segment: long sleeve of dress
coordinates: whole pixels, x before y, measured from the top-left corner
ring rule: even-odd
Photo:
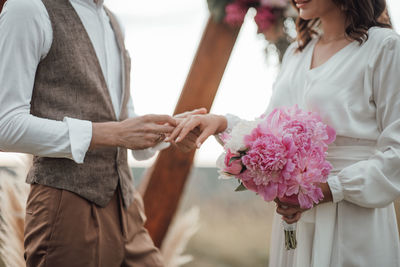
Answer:
[[[360,161],[343,169],[335,176],[330,177],[328,181],[334,198],[334,202],[345,200],[360,206],[370,208],[378,208],[386,206],[400,196],[400,77],[399,73],[400,69],[400,37],[397,35],[391,35],[381,42],[381,46],[377,54],[369,61],[365,84],[372,84],[373,100],[370,102],[376,106],[376,118],[380,134],[377,140],[377,152],[367,160]]]

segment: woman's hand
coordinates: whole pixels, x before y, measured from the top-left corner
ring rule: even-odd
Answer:
[[[292,201],[283,199],[279,200],[280,199],[276,198],[275,201],[277,205],[276,212],[281,215],[282,215],[282,218],[286,223],[291,224],[296,222],[301,218],[301,214],[308,209],[304,209],[300,207],[300,205],[292,203],[294,202]],[[316,205],[320,204],[333,201],[332,200],[332,194],[330,189],[328,183],[320,183],[319,185],[321,189],[324,196],[324,198]]]
[[[187,117],[180,120],[178,119],[179,124],[168,138],[167,141],[174,141],[177,143],[185,139],[188,134],[197,128],[200,132],[200,134],[196,140],[196,146],[198,149],[201,145],[210,135],[217,134],[224,131],[227,126],[227,119],[223,116],[211,114],[206,114],[204,115],[192,115]]]
[[[282,201],[277,198],[276,197],[275,201],[277,205],[276,212],[281,215],[282,215],[282,219],[287,223],[289,224],[296,223],[301,217],[302,212],[306,211],[308,209],[303,209],[298,205],[297,205],[287,202]]]

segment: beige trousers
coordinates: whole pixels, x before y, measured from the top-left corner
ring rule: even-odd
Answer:
[[[71,192],[41,185],[33,184],[31,188],[27,204],[25,226],[25,242],[24,240],[26,267],[126,267],[157,267],[164,266],[161,256],[143,225],[145,220],[142,200],[138,193],[135,194],[135,201],[127,209],[122,206],[121,194],[119,187],[107,207],[102,208]]]

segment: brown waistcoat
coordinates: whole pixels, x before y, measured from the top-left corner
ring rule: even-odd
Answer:
[[[37,68],[31,104],[31,114],[38,117],[59,120],[68,117],[98,122],[117,121],[107,86],[96,54],[89,37],[78,15],[68,0],[43,0],[51,21],[53,32],[53,41],[49,53],[40,63]],[[122,148],[102,148],[89,151],[86,154],[84,164],[77,164],[73,160],[62,158],[35,157],[33,166],[28,175],[27,182],[40,184],[71,191],[96,204],[104,207],[110,201],[119,182],[122,190],[124,203],[127,207],[132,202],[133,186],[132,175],[127,163],[127,150]],[[124,64],[124,82],[122,107],[119,120],[127,119],[127,103],[130,96],[130,59],[125,49],[122,35],[118,24],[112,14],[106,9],[108,15],[119,45]]]

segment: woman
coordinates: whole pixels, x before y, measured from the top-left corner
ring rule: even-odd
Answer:
[[[266,113],[277,107],[298,105],[304,109],[318,112],[326,123],[336,129],[337,139],[328,151],[328,159],[334,167],[326,184],[321,184],[324,194],[323,202],[306,211],[298,207],[277,201],[277,211],[287,223],[297,222],[297,234],[298,246],[296,250],[285,251],[280,215],[275,216],[271,244],[270,267],[295,266],[336,266],[391,267],[400,266],[400,247],[393,202],[400,195],[400,37],[386,24],[378,22],[380,16],[385,9],[385,0],[293,0],[299,12],[299,20],[297,24],[298,38],[288,49],[283,59],[281,71],[274,85],[274,92]],[[170,137],[178,142],[189,132],[197,127],[202,131],[197,141],[198,148],[208,136],[230,130],[240,119],[232,115],[223,116],[208,114],[192,116],[182,121]]]

